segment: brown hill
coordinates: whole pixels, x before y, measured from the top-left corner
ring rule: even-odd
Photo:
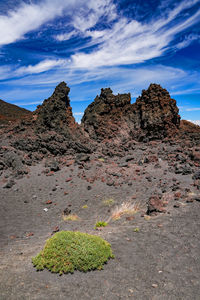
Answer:
[[[24,117],[31,114],[31,112],[30,111],[23,108],[21,108],[17,106],[6,102],[2,100],[0,100],[0,124],[7,124],[7,123],[22,119],[24,119]]]

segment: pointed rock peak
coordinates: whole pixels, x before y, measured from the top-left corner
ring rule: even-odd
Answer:
[[[166,99],[170,100],[171,98],[169,92],[165,89],[161,87],[161,85],[151,83],[153,84],[150,84],[147,90],[142,90],[142,94],[141,97],[137,98],[140,99],[141,101],[148,102],[156,102],[160,100],[161,99]]]
[[[69,106],[69,100],[68,95],[70,91],[70,89],[64,81],[57,85],[57,86],[54,91],[54,92],[51,97],[52,98],[58,100],[58,99],[65,102],[67,107],[68,104]]]
[[[100,97],[105,98],[107,98],[108,95],[112,95],[113,93],[113,91],[109,88],[107,88],[103,89],[102,87]]]
[[[147,90],[143,90],[141,96],[137,98],[136,103],[137,109],[140,113],[140,118],[141,128],[146,131],[147,135],[156,136],[161,139],[163,137],[171,135],[179,128],[180,120],[179,111],[175,100],[171,98],[169,92],[165,89],[164,89],[158,84],[151,84]]]
[[[37,119],[36,123],[41,127],[46,127],[49,129],[62,130],[66,125],[71,126],[75,125],[75,121],[72,114],[72,110],[70,104],[70,100],[68,96],[70,89],[65,82],[61,82],[55,89],[52,95],[52,96],[45,100],[41,106],[36,110]]]

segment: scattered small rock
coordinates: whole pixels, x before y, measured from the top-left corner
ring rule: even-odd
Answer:
[[[155,194],[156,195],[153,195],[149,198],[147,211],[147,215],[150,215],[158,212],[161,213],[166,212],[166,210],[164,208],[164,203],[165,205],[164,201],[161,200],[160,196]]]
[[[10,179],[3,187],[3,188],[7,188],[8,189],[13,187],[11,186],[14,186],[16,184],[14,180],[12,179]]]
[[[51,202],[53,201],[49,200],[44,203],[49,205],[53,203]]]
[[[66,216],[70,214],[71,213],[71,209],[67,208],[66,207],[63,211],[63,215],[67,215]]]

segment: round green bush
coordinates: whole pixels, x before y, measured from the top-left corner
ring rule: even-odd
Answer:
[[[44,248],[36,257],[32,258],[33,265],[35,266],[37,270],[42,270],[46,268],[54,273],[58,273],[61,275],[64,273],[73,273],[76,269],[84,272],[96,269],[100,270],[103,269],[103,264],[107,262],[109,258],[114,258],[111,248],[110,244],[108,242],[97,236],[79,232],[62,231],[55,234],[54,236],[47,240]]]

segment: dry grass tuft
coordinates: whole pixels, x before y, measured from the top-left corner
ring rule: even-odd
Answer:
[[[116,220],[120,219],[123,215],[128,215],[137,213],[140,209],[141,208],[140,203],[136,202],[134,203],[128,202],[124,202],[119,206],[118,206],[112,210],[111,215],[108,221],[112,220]]]
[[[62,215],[63,220],[66,221],[77,221],[81,219],[76,215],[73,215],[69,214],[71,215]]]

